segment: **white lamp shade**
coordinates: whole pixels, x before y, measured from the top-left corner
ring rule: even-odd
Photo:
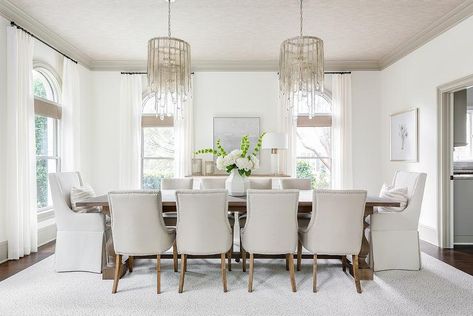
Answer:
[[[286,133],[269,132],[268,131],[263,138],[262,147],[264,149],[287,149],[288,147],[288,137]]]

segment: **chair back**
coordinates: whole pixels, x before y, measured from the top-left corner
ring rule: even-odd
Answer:
[[[266,179],[249,179],[249,187],[250,189],[267,190],[271,190],[272,188],[272,179],[270,178]]]
[[[177,211],[177,215],[176,236],[178,252],[182,254],[197,255],[219,254],[228,252],[232,244],[232,231],[228,219],[228,212],[227,191],[223,190],[188,190],[184,191],[176,191]]]
[[[70,214],[74,214],[71,205],[70,195],[72,187],[78,187],[83,185],[83,183],[79,172],[63,172],[59,173],[51,173],[48,175],[49,179],[49,182],[55,215],[58,228],[60,231],[65,218]]]
[[[111,217],[111,225],[114,247],[116,254],[129,255],[155,255],[163,252],[170,248],[174,239],[165,226],[162,214],[162,201],[160,192],[146,191],[111,191],[108,195]]]
[[[280,179],[281,189],[285,190],[289,189],[304,190],[311,190],[312,188],[312,184],[310,179],[303,179],[290,178],[286,179]]]
[[[283,254],[292,253],[296,250],[298,238],[297,235],[298,226],[297,221],[297,214],[299,194],[298,190],[253,190],[251,189],[247,191],[247,219],[245,227],[242,230],[243,246],[247,252],[261,254]]]
[[[225,184],[226,178],[224,177],[222,178],[202,178],[201,181],[200,185],[200,189],[204,190],[215,189],[225,189]]]
[[[193,178],[165,178],[161,179],[161,190],[178,190],[193,189]]]
[[[359,253],[361,246],[364,228],[363,224],[367,192],[359,190],[318,190],[314,192],[313,200],[313,204],[317,210],[311,220],[307,228],[307,240],[305,246],[308,250],[316,254],[355,255]]]
[[[408,188],[408,201],[406,209],[402,213],[411,217],[413,221],[417,221],[418,222],[420,215],[422,203],[425,187],[426,177],[426,173],[422,173],[401,171],[397,171],[394,177],[393,182],[393,186],[396,188]]]

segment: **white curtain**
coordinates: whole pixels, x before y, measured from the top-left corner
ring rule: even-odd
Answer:
[[[332,167],[332,187],[336,189],[350,189],[353,187],[352,170],[352,126],[351,81],[351,74],[334,74],[332,77],[332,156],[333,160]]]
[[[16,259],[37,251],[37,224],[36,201],[36,172],[34,110],[34,104],[32,90],[33,51],[33,39],[27,34],[13,27],[7,27],[7,85],[6,98],[7,102],[6,117],[6,150],[4,151],[6,166],[5,177],[6,221],[8,244],[8,259]]]
[[[61,127],[62,139],[60,149],[61,147],[61,171],[80,171],[80,81],[78,65],[65,57],[63,64],[62,89],[62,95],[61,104],[62,108]]]
[[[178,118],[174,115],[175,148],[175,177],[183,177],[192,175],[193,140],[193,100],[192,95],[185,104],[184,106],[182,118]]]
[[[279,128],[280,132],[288,134],[288,149],[279,151],[279,157],[280,161],[279,166],[279,174],[283,174],[288,175],[294,177],[296,176],[296,143],[297,121],[297,117],[292,110],[287,110],[286,105],[280,100],[278,109],[279,124]]]
[[[142,102],[142,76],[125,74],[121,78],[120,102],[119,109],[119,171],[119,189],[139,189],[141,186],[141,128]]]

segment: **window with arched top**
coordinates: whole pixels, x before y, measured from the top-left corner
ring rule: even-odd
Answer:
[[[155,107],[155,100],[153,94],[148,94],[143,98],[142,119],[142,189],[160,189],[161,178],[172,178],[175,174],[175,142],[173,117],[165,117],[162,119],[156,116]]]
[[[59,122],[62,112],[59,104],[60,96],[60,87],[56,76],[49,69],[42,67],[34,67],[32,77],[32,86],[34,98],[35,120],[35,138],[36,160],[37,196],[37,207],[39,211],[43,211],[52,207],[52,202],[48,179],[48,173],[60,171],[59,142]]]
[[[317,114],[311,118],[304,109],[299,109],[299,114],[297,119],[296,140],[296,176],[299,178],[308,178],[312,180],[312,186],[317,189],[331,188],[332,156],[332,108],[330,95],[318,96],[317,108]]]

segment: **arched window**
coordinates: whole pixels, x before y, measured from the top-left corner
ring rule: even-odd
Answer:
[[[317,114],[311,118],[303,113],[304,111],[300,111],[297,119],[296,142],[296,176],[299,178],[308,178],[312,180],[313,187],[317,189],[330,188],[331,184],[332,156],[332,134],[331,130],[332,124],[332,113],[331,99],[329,95],[318,96]]]
[[[142,123],[142,185],[143,189],[160,189],[161,178],[170,178],[174,177],[175,171],[175,145],[173,121],[173,117],[165,117],[162,121],[155,113],[155,102],[153,94],[148,94],[143,98]]]
[[[59,124],[58,122],[61,117],[61,108],[59,104],[60,96],[60,90],[57,78],[50,70],[42,67],[35,67],[33,71],[33,80],[32,85],[33,89],[35,113],[36,168],[37,186],[37,207],[39,211],[47,210],[52,207],[52,202],[48,179],[48,173],[60,171],[60,161],[58,144]]]

